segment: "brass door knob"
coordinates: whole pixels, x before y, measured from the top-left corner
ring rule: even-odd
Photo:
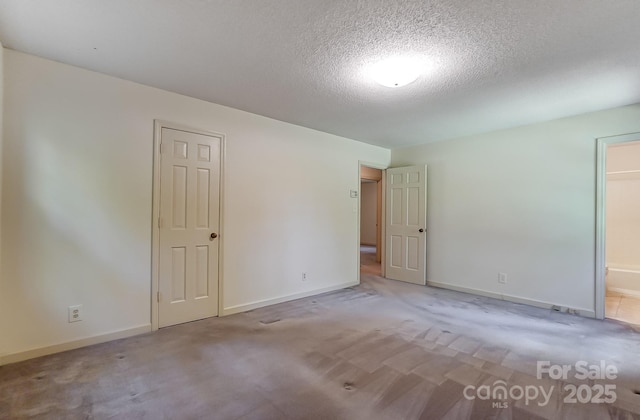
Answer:
[[[210,238],[210,240],[213,240],[217,238],[218,237],[217,233],[213,232],[215,233],[211,233]]]

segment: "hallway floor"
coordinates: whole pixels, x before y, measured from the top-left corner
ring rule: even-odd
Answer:
[[[376,261],[376,246],[360,245],[360,267],[361,273],[370,274],[376,276],[381,276],[381,264]]]
[[[0,419],[34,418],[43,419],[378,419],[640,419],[640,336],[637,330],[616,321],[600,321],[467,294],[391,281],[363,272],[362,285],[222,318],[213,318],[163,329],[157,332],[0,367]],[[574,366],[578,361],[615,366],[619,372],[615,379],[577,379],[573,369],[566,379],[537,378],[538,361]],[[615,386],[615,402],[601,404],[572,402],[571,387],[583,387],[582,397],[595,397],[600,386]],[[482,386],[488,389],[506,388],[512,393],[505,398],[480,399]],[[527,402],[517,389],[547,393]]]
[[[606,317],[617,320],[640,326],[640,298],[633,297],[610,291],[607,291],[606,300],[606,306],[605,311]]]

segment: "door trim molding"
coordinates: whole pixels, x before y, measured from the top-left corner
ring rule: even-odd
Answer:
[[[159,290],[159,255],[160,251],[159,234],[160,230],[158,225],[160,206],[160,146],[162,129],[165,128],[220,138],[220,172],[219,223],[218,280],[218,317],[223,314],[223,300],[224,281],[223,277],[224,229],[224,195],[226,148],[226,136],[220,133],[198,129],[172,122],[155,119],[154,124],[152,205],[152,229],[151,278],[151,330],[156,331],[159,327],[159,306],[157,298]]]
[[[640,141],[640,133],[630,133],[627,134],[596,138],[596,218],[595,261],[595,317],[601,320],[605,318],[606,278],[606,187],[607,180],[606,173],[607,147],[610,145]]]

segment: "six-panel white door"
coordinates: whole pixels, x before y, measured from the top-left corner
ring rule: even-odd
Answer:
[[[159,328],[218,315],[218,251],[220,176],[220,152],[221,138],[166,128],[162,128],[161,136],[160,159],[159,280]]]
[[[386,254],[385,269],[387,278],[425,285],[426,279],[426,166],[417,166],[386,169]]]

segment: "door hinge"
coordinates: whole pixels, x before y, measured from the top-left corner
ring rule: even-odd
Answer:
[[[162,219],[160,216],[158,219],[158,228],[162,228]]]
[[[161,294],[158,290],[157,295],[157,302],[160,303],[161,301]]]
[[[165,149],[165,147],[164,143],[161,142],[160,145],[160,154],[163,154]]]

